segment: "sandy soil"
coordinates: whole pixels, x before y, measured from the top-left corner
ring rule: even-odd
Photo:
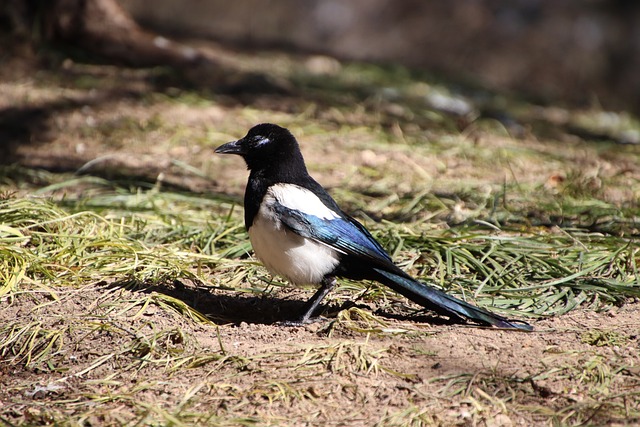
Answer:
[[[18,319],[38,324],[43,330],[61,331],[60,349],[46,362],[60,368],[60,372],[26,369],[17,364],[4,364],[0,376],[3,419],[43,424],[51,413],[81,419],[84,415],[92,425],[136,419],[144,403],[172,410],[183,404],[192,412],[202,412],[229,420],[251,417],[287,425],[369,425],[381,420],[383,425],[393,425],[393,415],[407,423],[406,411],[415,413],[415,419],[437,424],[532,425],[547,419],[545,412],[557,411],[568,417],[583,404],[594,404],[595,386],[607,388],[612,395],[640,388],[638,304],[631,304],[601,314],[579,309],[565,316],[534,322],[536,332],[524,333],[385,318],[385,324],[366,332],[353,330],[355,325],[366,330],[366,322],[330,319],[304,327],[289,327],[256,321],[256,313],[267,319],[282,316],[282,309],[296,309],[307,294],[286,295],[286,299],[240,297],[235,293],[184,288],[170,293],[194,305],[204,313],[220,319],[219,324],[190,322],[174,311],[152,306],[141,314],[139,304],[126,310],[126,302],[137,300],[141,291],[101,286],[70,290],[57,289],[59,300],[53,301],[44,297],[18,297],[11,303],[3,302],[2,322]],[[622,340],[602,346],[588,339],[588,333],[604,329]],[[594,425],[616,421],[608,415],[600,419],[596,404],[592,413]],[[611,383],[602,384],[591,377],[611,373]],[[99,407],[89,402],[101,395]]]

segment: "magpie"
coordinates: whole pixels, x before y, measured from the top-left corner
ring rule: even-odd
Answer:
[[[480,325],[528,331],[533,329],[527,323],[502,317],[458,299],[413,278],[394,264],[391,258],[362,224],[342,211],[325,189],[309,175],[296,138],[286,129],[275,124],[263,123],[255,126],[241,139],[227,143],[215,149],[216,153],[241,155],[250,171],[244,197],[244,221],[255,254],[271,273],[282,276],[295,285],[319,285],[319,289],[306,303],[301,316],[290,324],[302,324],[310,322],[321,301],[335,286],[337,277],[359,280],[374,280],[387,286],[423,307],[458,322],[467,320]]]

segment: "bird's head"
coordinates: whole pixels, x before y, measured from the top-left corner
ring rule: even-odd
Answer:
[[[274,167],[281,164],[293,161],[297,163],[299,160],[304,165],[297,141],[293,135],[287,129],[274,124],[264,123],[252,127],[244,137],[238,140],[229,142],[220,146],[214,150],[216,153],[227,154],[236,154],[242,156],[250,170]]]

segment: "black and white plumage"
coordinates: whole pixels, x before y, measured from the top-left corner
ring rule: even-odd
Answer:
[[[375,280],[388,286],[395,291],[426,308],[456,320],[467,319],[477,324],[529,331],[533,329],[527,323],[507,319],[453,297],[440,290],[415,280],[394,264],[390,257],[364,226],[343,212],[327,192],[308,173],[296,139],[287,129],[273,124],[260,124],[252,128],[242,139],[224,144],[216,149],[216,153],[235,154],[243,157],[250,172],[245,194],[245,223],[255,254],[270,272],[284,277],[294,284],[320,285],[319,289],[308,302],[302,315],[297,321],[303,323],[309,321],[320,302],[334,286],[338,277],[360,280]]]

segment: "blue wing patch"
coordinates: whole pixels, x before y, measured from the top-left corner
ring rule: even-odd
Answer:
[[[273,206],[280,219],[289,229],[302,236],[320,242],[348,255],[354,255],[386,264],[393,261],[380,245],[361,224],[348,216],[331,219],[323,219],[313,215],[307,214],[295,209],[291,209],[277,202]]]

